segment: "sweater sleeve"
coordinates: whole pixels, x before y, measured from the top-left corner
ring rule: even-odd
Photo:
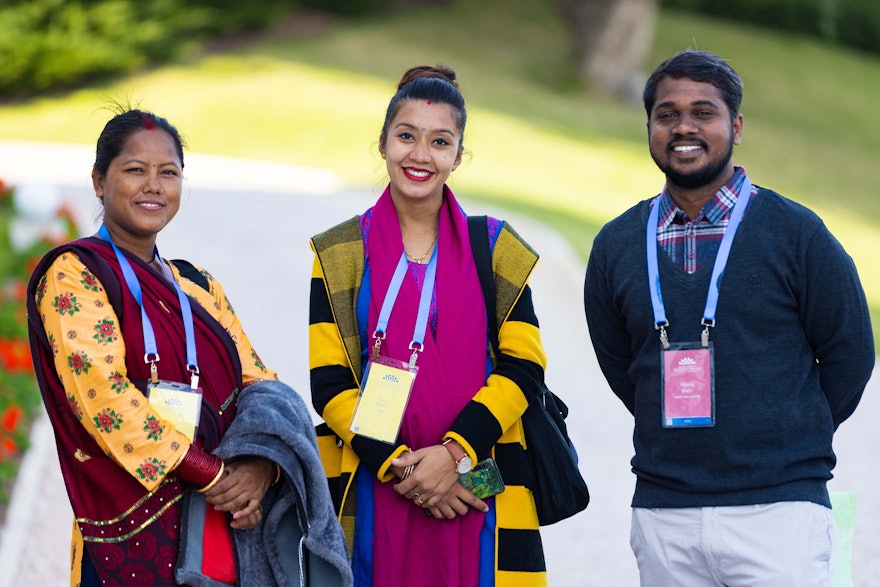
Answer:
[[[854,263],[841,245],[821,222],[820,223],[808,241],[805,259],[804,295],[801,305],[801,321],[819,369],[821,387],[830,407],[835,429],[855,410],[872,372],[875,360],[873,337],[868,306]]]
[[[607,261],[604,243],[601,232],[596,238],[589,258],[584,287],[584,306],[591,340],[601,369],[610,387],[630,412],[634,414],[635,402],[635,387],[628,375],[628,370],[634,358],[632,351],[632,342],[621,315],[615,307],[613,294],[608,280]]]
[[[499,344],[501,356],[497,357],[496,364],[486,383],[465,407],[453,423],[448,436],[457,440],[475,461],[481,455],[485,455],[519,419],[528,406],[529,389],[533,394],[537,383],[542,380],[546,362],[546,355],[541,341],[537,318],[534,311],[530,288],[526,284],[499,332]]]
[[[390,460],[408,448],[402,445],[395,446],[354,434],[350,429],[351,421],[357,401],[359,385],[349,361],[338,325],[334,315],[320,262],[316,256],[311,277],[309,324],[309,362],[312,402],[315,409],[333,432],[344,442],[352,447],[363,465],[382,481],[390,480],[393,476],[389,471]]]

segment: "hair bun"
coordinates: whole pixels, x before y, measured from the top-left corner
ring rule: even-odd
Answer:
[[[417,66],[409,68],[403,75],[398,85],[397,89],[399,90],[407,84],[417,79],[424,78],[437,78],[445,80],[457,89],[460,89],[456,80],[456,72],[451,68],[443,64],[439,64],[435,66]]]

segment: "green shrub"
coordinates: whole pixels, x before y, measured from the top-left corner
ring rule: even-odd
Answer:
[[[857,48],[873,52],[880,52],[880,5],[876,2],[863,2],[863,0],[837,0],[838,7],[836,15],[837,27],[837,36],[843,42]]]
[[[155,0],[148,2],[132,0],[7,0],[0,11],[0,97],[22,97],[59,88],[72,87],[92,79],[131,72],[151,62],[162,62],[179,56],[194,44],[207,37],[263,27],[277,19],[289,3],[281,0],[252,0],[245,2],[198,0]]]
[[[660,0],[663,6],[749,23],[776,29],[804,34],[874,53],[880,53],[880,2],[866,2],[862,0],[733,0],[722,2],[715,0]]]
[[[66,225],[67,233],[57,243],[41,238],[22,249],[15,248],[10,238],[10,228],[17,215],[13,200],[13,191],[0,179],[0,514],[8,501],[22,453],[28,448],[28,435],[32,421],[41,409],[41,396],[34,373],[29,349],[26,310],[26,286],[30,274],[39,259],[52,247],[74,237],[78,232],[73,224],[73,218],[65,207],[58,211],[58,218]]]
[[[303,7],[317,9],[341,15],[348,16],[367,14],[375,11],[379,8],[387,4],[387,1],[381,0],[299,0],[298,4]]]

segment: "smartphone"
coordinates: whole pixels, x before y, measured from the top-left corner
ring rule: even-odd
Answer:
[[[478,463],[472,470],[459,476],[459,482],[469,491],[481,499],[485,499],[503,492],[505,487],[496,463],[493,458],[486,458]]]

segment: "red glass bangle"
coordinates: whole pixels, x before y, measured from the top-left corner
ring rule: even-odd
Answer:
[[[218,476],[222,468],[223,463],[221,459],[215,455],[205,452],[193,444],[189,448],[186,454],[178,466],[175,470],[176,475],[183,480],[192,484],[198,487],[205,487],[212,483]]]

